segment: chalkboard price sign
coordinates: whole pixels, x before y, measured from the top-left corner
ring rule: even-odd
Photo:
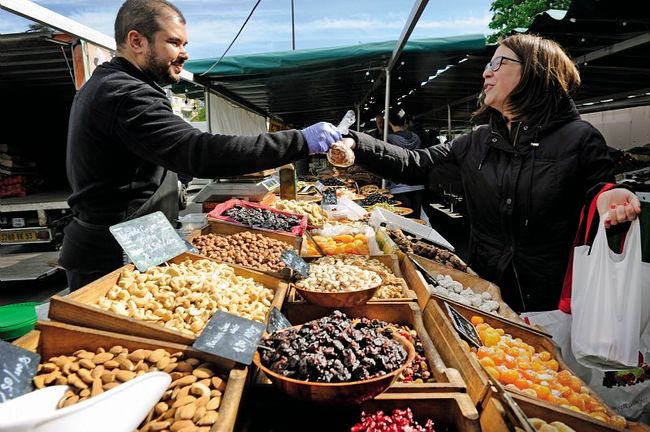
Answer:
[[[188,250],[186,243],[174,229],[163,213],[159,211],[148,215],[111,226],[109,229],[130,259],[140,271],[145,271],[151,267],[158,265]]]
[[[252,363],[253,356],[257,348],[265,329],[264,324],[221,311],[217,311],[208,322],[206,326],[194,343],[193,347],[199,350],[217,355],[224,358],[247,365]]]
[[[36,373],[37,367],[40,361],[40,355],[0,340],[0,403],[10,400],[33,390],[32,384],[32,380]]]
[[[267,332],[272,333],[276,331],[284,329],[293,326],[284,315],[275,307],[273,307],[270,312],[269,319],[267,325]]]
[[[309,264],[306,262],[292,250],[284,250],[281,255],[281,259],[286,265],[288,267],[299,273],[301,275],[305,277],[309,277]]]
[[[470,343],[478,347],[483,345],[479,337],[473,324],[457,311],[447,303],[445,301],[445,305],[454,327],[459,334]]]
[[[329,188],[322,191],[322,205],[336,205],[338,202],[335,188]]]

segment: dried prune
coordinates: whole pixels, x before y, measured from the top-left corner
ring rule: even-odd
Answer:
[[[272,333],[261,340],[261,345],[271,349],[261,351],[262,362],[276,372],[302,380],[325,382],[344,382],[362,380],[374,376],[384,375],[402,366],[406,360],[407,354],[404,348],[392,338],[392,332],[385,333],[376,320],[372,321],[365,318],[358,320],[351,320],[340,311],[335,311],[329,316],[306,323],[298,330],[291,328]]]

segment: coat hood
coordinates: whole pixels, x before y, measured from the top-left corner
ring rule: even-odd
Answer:
[[[388,135],[388,142],[408,150],[415,150],[421,147],[421,142],[419,137],[414,133],[410,131],[399,131],[395,133]]]

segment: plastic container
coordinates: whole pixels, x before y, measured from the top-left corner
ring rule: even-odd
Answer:
[[[35,309],[41,303],[35,302],[26,302],[7,305],[0,307],[0,338],[4,340],[11,340],[22,336],[32,330],[37,320],[37,315]]]
[[[57,410],[57,404],[67,389],[67,386],[57,386],[49,387],[29,393],[0,405],[0,432],[78,432],[91,430],[97,432],[129,432],[134,430],[158,401],[167,388],[171,381],[170,375],[162,372],[150,372],[120,385],[108,391],[79,403]]]

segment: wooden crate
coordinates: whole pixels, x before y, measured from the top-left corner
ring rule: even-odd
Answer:
[[[302,240],[301,236],[292,236],[272,231],[259,229],[255,229],[214,219],[208,219],[208,225],[200,230],[195,230],[187,236],[187,241],[192,243],[194,239],[200,235],[213,234],[221,236],[227,236],[243,232],[250,232],[274,239],[290,245],[299,254]],[[270,275],[284,280],[288,280],[292,273],[290,269],[286,268],[278,272],[272,271],[267,271],[235,264],[225,263],[231,266],[249,269]]]
[[[294,234],[289,232],[277,231],[261,228],[255,228],[234,222],[217,219],[208,216],[207,219],[209,226],[218,226],[218,232],[214,231],[213,232],[226,235],[244,231],[258,232],[278,240],[284,241],[297,247],[296,251],[299,251],[302,244],[302,236]],[[278,211],[284,213],[288,213],[290,212]],[[299,217],[303,215],[295,215]]]
[[[539,401],[532,400],[513,394],[513,398],[528,418],[539,418],[549,423],[556,421],[562,422],[576,431],[602,432],[623,431],[646,432],[650,430],[650,426],[628,421],[628,429],[621,429],[606,425],[601,422],[595,422],[590,416],[578,414],[579,415],[568,415],[564,410],[540,405]],[[494,397],[490,397],[480,414],[480,423],[483,430],[507,430],[507,424],[505,420],[505,410],[501,402]]]
[[[105,295],[118,281],[123,271],[134,269],[133,265],[128,264],[64,297],[54,296],[50,300],[49,318],[58,321],[98,329],[187,345],[191,345],[196,338],[173,329],[169,329],[160,325],[124,316],[93,306],[101,296]],[[275,292],[272,305],[280,309],[284,302],[288,289],[288,285],[282,281],[269,275],[238,267],[233,267],[235,273],[239,276],[251,278]],[[171,263],[180,263],[188,259],[195,261],[206,258],[199,255],[188,253],[184,253],[168,261]]]
[[[434,275],[438,274],[447,275],[456,281],[461,283],[465,288],[469,288],[478,293],[489,292],[494,300],[499,303],[499,315],[514,322],[524,323],[517,313],[512,310],[502,299],[500,289],[492,283],[479,277],[462,271],[447,267],[428,259],[415,255],[411,255],[417,262]],[[420,297],[428,296],[429,298],[433,295],[425,282],[426,292],[418,293],[419,303],[426,303],[424,300],[420,301]]]
[[[14,344],[31,351],[40,353],[43,362],[54,356],[69,355],[80,349],[94,351],[99,347],[108,347],[120,345],[131,350],[140,349],[148,349],[152,350],[161,348],[171,353],[182,352],[189,356],[198,358],[215,364],[218,372],[228,377],[219,412],[219,421],[213,425],[211,432],[230,432],[234,430],[248,374],[248,368],[220,358],[216,356],[196,350],[185,345],[176,344],[81,327],[55,322],[38,322],[35,330],[15,341]]]
[[[461,340],[453,327],[446,310],[436,301],[431,301],[423,313],[423,321],[443,360],[447,366],[457,369],[467,384],[468,394],[477,405],[484,405],[494,396],[486,374],[480,365],[461,344]],[[459,304],[453,304],[454,308],[468,320],[474,315],[481,316],[486,323],[496,328],[501,328],[507,333],[522,340],[535,348],[537,352],[544,350],[549,352],[559,362],[560,370],[569,369],[560,356],[557,347],[549,336],[528,326],[518,324],[497,316],[479,312]],[[537,406],[541,410],[561,413],[565,416],[575,418],[592,423],[603,430],[620,430],[594,419],[589,416],[522,394],[510,392],[518,401],[523,400],[528,401],[530,406]],[[602,402],[595,393],[590,392],[591,396]],[[609,416],[617,414],[607,407]]]
[[[436,382],[432,383],[394,383],[386,392],[391,393],[435,393],[466,392],[466,386],[457,370],[446,367],[423,325],[420,308],[413,302],[409,303],[377,304],[371,304],[350,308],[339,309],[350,317],[359,318],[363,317],[385,321],[390,323],[408,325],[416,331],[423,345],[426,359],[433,377]],[[285,305],[285,312],[287,317],[292,324],[297,325],[329,315],[332,311],[331,309],[311,304],[295,303]],[[265,378],[263,382],[270,384]]]
[[[467,394],[457,393],[412,394],[405,398],[400,395],[384,393],[374,399],[357,406],[334,407],[309,404],[263,388],[254,388],[255,394],[247,411],[239,416],[243,423],[237,428],[241,432],[259,432],[273,430],[288,432],[318,432],[349,431],[352,426],[360,421],[362,412],[371,413],[381,410],[390,415],[394,409],[411,408],[417,421],[423,425],[427,419],[432,419],[437,430],[444,430],[448,427],[457,432],[480,432],[478,412]],[[492,432],[498,432],[492,429],[483,429]]]
[[[416,293],[410,287],[412,278],[414,277],[414,273],[405,273],[402,271],[402,267],[396,255],[370,255],[369,258],[377,260],[388,267],[393,272],[395,276],[403,278],[405,282],[403,286],[403,297],[398,299],[371,299],[368,303],[388,303],[403,302],[408,303],[416,301]],[[304,303],[304,301],[292,286],[289,290],[288,302],[295,302]],[[324,257],[302,257],[307,262],[312,262]]]

